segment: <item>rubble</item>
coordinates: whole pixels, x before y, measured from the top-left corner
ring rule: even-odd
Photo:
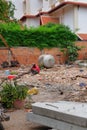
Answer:
[[[9,68],[10,70],[10,74],[13,71],[19,75],[21,75],[20,78],[17,79],[17,81],[19,84],[23,84],[29,86],[29,89],[31,89],[35,87],[38,88],[39,93],[38,94],[33,96],[33,97],[35,100],[39,100],[43,101],[46,100],[44,99],[53,101],[62,100],[78,101],[81,102],[87,102],[87,95],[86,97],[87,89],[87,68],[85,67],[80,67],[77,65],[67,66],[69,65],[56,65],[52,68],[46,69],[47,68],[42,69],[39,74],[33,75],[31,73],[27,73],[25,72],[29,72],[30,67],[23,67],[12,69],[14,68]],[[3,77],[1,78],[0,79],[0,83],[1,83],[4,76],[6,78],[5,74],[5,70],[0,70],[0,77]],[[24,76],[23,74],[24,72]]]

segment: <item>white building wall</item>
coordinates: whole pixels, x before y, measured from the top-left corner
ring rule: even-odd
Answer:
[[[29,15],[35,15],[39,12],[39,8],[40,10],[43,6],[43,11],[47,11],[50,4],[50,0],[29,0]],[[71,30],[75,31],[74,24],[74,14],[73,7],[71,10],[71,7],[63,10],[65,11],[62,13],[65,13],[61,16],[59,16],[60,18],[60,22],[64,24],[69,26],[71,29]],[[87,33],[87,16],[86,18],[87,12],[87,8],[83,7],[85,8],[79,7],[78,20],[78,30],[79,28],[78,32],[85,33]],[[15,6],[16,7],[15,16],[18,20],[19,19],[24,15],[23,10],[23,1],[25,0],[11,0]],[[29,19],[25,22],[28,27],[31,26],[35,26],[35,27],[40,25],[40,21],[37,17],[36,19]],[[73,1],[82,2],[86,2],[87,4],[87,0],[64,0],[67,1]],[[51,1],[53,4],[53,0]],[[58,0],[56,0],[57,3]],[[10,0],[6,0],[8,1]]]
[[[27,18],[26,23],[25,21],[23,25],[26,25],[29,29],[31,27],[35,27],[40,26],[40,19],[38,18],[33,18],[35,19],[32,18],[28,19]]]
[[[49,7],[49,3],[50,5],[49,0],[43,0],[43,11],[48,11]]]
[[[38,13],[39,12],[39,8],[40,10],[43,6],[43,1],[41,0],[30,0],[29,5],[30,3],[29,7],[30,5],[30,14],[34,15]]]
[[[51,4],[54,4],[58,1],[56,0],[49,0],[50,5]]]
[[[23,15],[23,0],[11,0],[9,1],[13,1],[12,2],[15,6],[16,9],[14,13],[14,17],[17,19],[20,19]]]
[[[55,3],[58,2],[59,5],[60,2],[57,1],[61,1],[59,0],[26,0],[29,1],[29,12],[28,10],[29,14],[30,14],[34,15],[38,13],[41,8],[42,8],[42,11],[48,11],[50,8],[50,3],[54,3],[55,1]],[[15,13],[15,18],[19,19],[24,15],[23,12],[23,2],[24,0],[9,0],[11,1],[12,1],[16,8]],[[66,1],[70,1],[83,2],[87,3],[87,0],[63,0]],[[27,7],[28,9],[28,4]],[[6,0],[8,1],[10,1],[8,0]]]
[[[73,7],[67,7],[67,9],[64,9],[62,16],[60,20],[62,20],[59,22],[65,25],[70,27],[73,32],[74,30],[73,31],[74,27],[74,23],[73,19],[74,15],[73,11]]]
[[[69,1],[78,2],[82,2],[87,3],[87,0],[63,0],[65,1]],[[59,1],[60,1],[61,0],[59,0]]]
[[[75,0],[75,1],[87,3],[87,0]]]
[[[87,16],[86,18],[87,14],[87,8],[85,8],[79,7],[78,21],[79,28],[78,32],[81,33],[87,33]]]

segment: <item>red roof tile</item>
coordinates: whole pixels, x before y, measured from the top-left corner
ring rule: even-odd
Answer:
[[[59,22],[58,18],[54,18],[49,16],[41,16],[41,25],[44,25],[48,23],[59,23]]]
[[[87,38],[87,34],[84,34],[80,33],[76,35],[82,40],[85,40],[86,42]]]

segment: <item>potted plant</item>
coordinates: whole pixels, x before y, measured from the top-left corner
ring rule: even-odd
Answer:
[[[4,107],[9,108],[16,107],[17,108],[21,108],[23,104],[25,97],[26,99],[28,89],[27,86],[21,85],[17,85],[16,83],[12,84],[11,82],[5,82],[7,83],[3,84],[2,89],[0,93],[1,101]]]
[[[26,86],[22,85],[16,85],[15,88],[15,94],[16,92],[14,99],[15,99],[13,104],[15,108],[22,108],[24,105],[25,97],[26,99],[28,92],[27,94],[28,88]]]

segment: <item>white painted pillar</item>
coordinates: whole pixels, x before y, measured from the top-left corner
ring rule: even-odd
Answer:
[[[78,30],[78,7],[76,5],[74,8],[74,22],[73,20],[74,24],[74,31]]]
[[[30,14],[30,1],[28,0],[26,0],[26,14]]]

